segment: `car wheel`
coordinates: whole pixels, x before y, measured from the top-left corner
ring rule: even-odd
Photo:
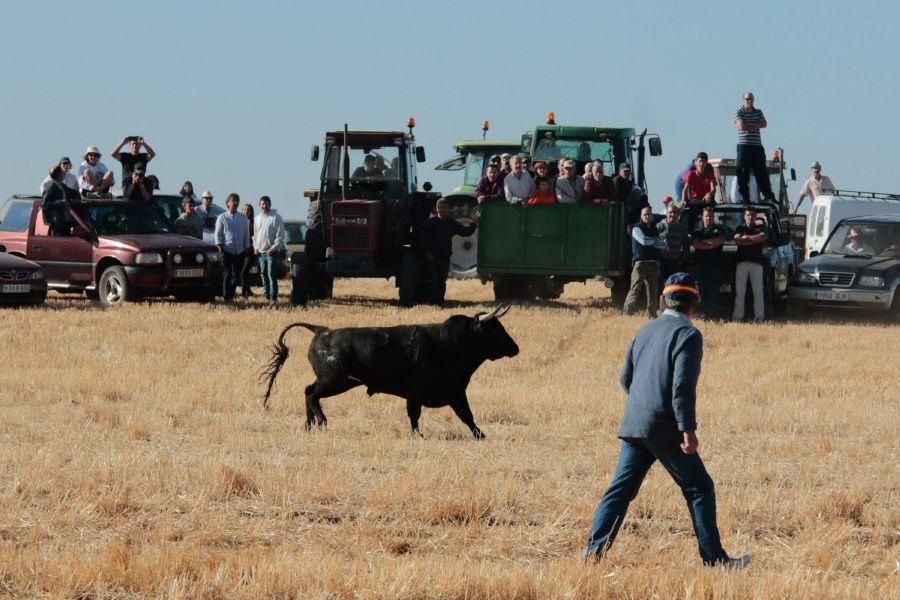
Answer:
[[[106,269],[102,274],[100,280],[98,293],[101,304],[105,307],[117,306],[127,301],[131,300],[132,293],[130,284],[127,278],[124,268],[120,266],[114,266]]]
[[[399,304],[404,307],[411,307],[415,305],[418,268],[418,261],[415,253],[411,250],[405,250],[401,258],[399,278]]]

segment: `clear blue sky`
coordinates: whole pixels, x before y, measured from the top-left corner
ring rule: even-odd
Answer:
[[[559,123],[644,127],[663,136],[664,155],[648,162],[649,195],[656,206],[671,189],[675,174],[701,149],[713,156],[732,156],[736,137],[731,119],[744,89],[752,89],[770,124],[762,135],[768,152],[781,145],[801,180],[816,159],[840,188],[900,192],[900,168],[895,164],[900,137],[896,108],[900,102],[900,11],[896,3],[794,2],[699,3],[625,2],[299,2],[253,2],[18,2],[6,10],[0,28],[3,92],[0,96],[0,195],[33,191],[60,154],[79,159],[88,144],[100,146],[107,164],[114,166],[109,153],[122,136],[141,133],[159,154],[151,166],[167,190],[177,190],[184,179],[191,179],[198,191],[209,187],[220,201],[232,190],[253,202],[266,193],[284,215],[304,216],[302,189],[316,186],[319,164],[309,162],[309,145],[320,142],[323,132],[347,124],[358,129],[402,128],[408,115],[417,117],[417,136],[429,158],[418,176],[448,191],[458,177],[434,172],[433,166],[451,154],[453,140],[480,136],[480,121],[490,118],[493,138],[514,138],[553,110]]]

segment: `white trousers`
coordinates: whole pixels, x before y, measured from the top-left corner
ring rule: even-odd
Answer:
[[[761,323],[764,319],[763,266],[759,263],[743,261],[736,264],[734,309],[732,317],[734,321],[741,321],[744,316],[744,309],[747,284],[749,278],[754,298],[754,320]]]

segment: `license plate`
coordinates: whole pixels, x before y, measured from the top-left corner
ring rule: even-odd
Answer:
[[[817,300],[834,301],[848,301],[848,294],[839,292],[827,291],[818,291],[814,293]]]
[[[729,293],[733,290],[731,284],[726,283],[721,285],[720,290],[721,293]]]
[[[5,284],[0,287],[0,292],[5,293],[27,293],[31,291],[30,284]]]
[[[175,278],[194,278],[203,276],[203,268],[196,268],[194,269],[175,269]]]

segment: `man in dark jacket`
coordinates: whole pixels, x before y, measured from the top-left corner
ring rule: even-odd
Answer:
[[[692,325],[690,317],[700,298],[693,277],[685,273],[676,273],[667,280],[663,293],[667,308],[661,316],[643,327],[629,345],[624,366],[620,375],[620,384],[628,396],[625,412],[618,434],[622,444],[617,469],[612,482],[596,509],[585,553],[587,559],[599,559],[609,550],[621,526],[630,502],[636,497],[642,482],[653,463],[658,459],[680,487],[689,507],[702,561],[706,565],[723,565],[727,568],[742,568],[750,562],[749,554],[737,559],[730,559],[721,545],[716,519],[716,502],[713,482],[697,452],[696,387],[700,372],[703,349],[702,334]]]
[[[477,184],[475,192],[475,197],[478,204],[494,201],[505,201],[503,182],[500,176],[499,166],[491,162],[486,169],[486,174],[480,178]]]
[[[637,305],[643,290],[646,290],[648,316],[653,319],[657,315],[658,299],[659,260],[662,251],[666,246],[665,239],[659,236],[659,231],[653,223],[652,209],[647,205],[640,211],[640,221],[633,225],[631,233],[632,241],[632,259],[633,267],[631,277],[631,286],[625,301],[623,309],[626,314],[633,314],[637,309]]]
[[[464,225],[454,219],[449,218],[449,203],[441,197],[436,204],[436,212],[426,220],[420,231],[420,244],[425,254],[425,260],[430,282],[429,293],[431,302],[439,305],[443,303],[446,290],[446,281],[449,271],[450,260],[452,253],[452,238],[456,235],[467,237],[474,233],[477,225],[473,222],[469,225]],[[478,220],[478,212],[474,218]]]
[[[50,236],[71,235],[72,227],[75,223],[68,210],[80,201],[80,194],[76,191],[65,185],[65,171],[59,164],[49,170],[50,184],[43,193],[41,207],[44,221],[48,226]]]

